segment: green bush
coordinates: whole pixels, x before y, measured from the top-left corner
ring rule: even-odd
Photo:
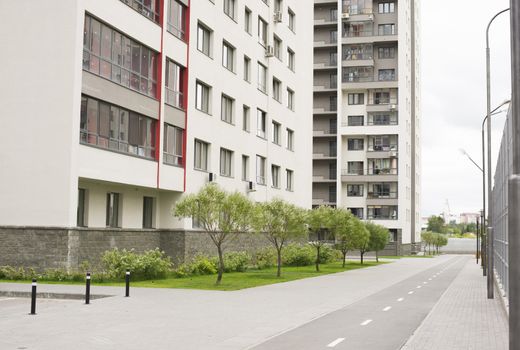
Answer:
[[[325,264],[341,259],[341,253],[330,246],[329,245],[325,245],[320,248],[320,263]]]
[[[224,272],[244,272],[246,271],[251,260],[251,255],[246,252],[230,252],[224,254]]]
[[[127,270],[131,270],[132,279],[136,280],[143,279],[148,279],[165,278],[172,267],[171,259],[158,249],[146,251],[141,254],[135,253],[133,249],[129,250],[123,249],[124,250],[115,249],[105,252],[102,257],[102,263],[108,276],[115,279],[123,279]]]
[[[190,266],[191,274],[200,275],[209,275],[217,273],[217,264],[215,260],[203,255],[197,255],[189,266]]]
[[[308,266],[314,264],[315,260],[315,253],[313,248],[307,245],[303,246],[295,244],[290,244],[285,247],[282,251],[282,261],[284,265],[289,266]]]
[[[270,268],[276,266],[277,262],[277,254],[276,249],[270,247],[266,247],[257,251],[253,254],[252,261],[253,265],[259,269],[263,269]]]

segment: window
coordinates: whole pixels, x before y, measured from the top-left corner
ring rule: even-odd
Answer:
[[[155,22],[159,24],[160,18],[160,0],[120,0],[124,3],[128,5],[146,17]]]
[[[168,104],[178,108],[184,109],[184,103],[183,99],[184,91],[183,92],[184,87],[183,85],[185,68],[174,62],[168,59],[166,61],[166,82],[165,86],[166,92],[166,98],[165,102]]]
[[[373,113],[369,114],[368,119],[368,125],[397,125],[397,115],[394,111],[394,113],[384,112],[381,112],[377,113]]]
[[[273,84],[272,89],[273,97],[276,101],[280,102],[281,100],[281,81],[274,77],[273,78]]]
[[[257,183],[261,185],[265,185],[266,183],[265,177],[266,167],[266,158],[259,155],[257,155],[256,158],[256,178]]]
[[[234,72],[234,62],[235,48],[233,47],[228,43],[224,41],[223,43],[222,50],[222,65],[229,70],[233,72]]]
[[[280,188],[280,166],[274,165],[273,166],[272,164],[271,169],[272,187],[275,188]]]
[[[182,40],[185,40],[186,20],[186,8],[183,4],[176,0],[168,0],[167,26],[167,30],[175,36]]]
[[[342,53],[343,60],[364,60],[373,59],[373,44],[355,44],[353,45],[347,45],[343,46]]]
[[[367,219],[372,220],[396,220],[398,219],[397,206],[368,206],[367,209]]]
[[[348,185],[347,188],[347,196],[350,197],[362,197],[364,194],[364,185],[354,184],[352,185]]]
[[[201,52],[208,56],[212,55],[211,54],[210,49],[211,51],[211,30],[206,27],[200,23],[198,24],[197,35],[197,49]]]
[[[347,122],[348,126],[363,126],[364,124],[364,116],[348,116],[348,120]]]
[[[380,69],[378,72],[378,80],[381,81],[394,81],[395,79],[395,69]]]
[[[224,0],[224,13],[228,15],[230,18],[235,19],[235,13],[236,1],[234,0]]]
[[[288,22],[288,26],[291,31],[295,32],[295,14],[289,7],[288,12],[288,16],[289,20]]]
[[[329,99],[329,107],[330,111],[337,111],[337,96],[330,96]]]
[[[383,35],[394,35],[396,34],[395,29],[395,24],[379,24],[378,27],[378,35],[382,36]]]
[[[281,60],[282,60],[282,40],[278,37],[275,35],[273,39],[274,53],[275,57],[276,57]]]
[[[233,176],[232,167],[233,156],[233,152],[224,148],[220,148],[220,175],[228,177],[232,177]]]
[[[120,193],[107,192],[106,209],[106,227],[120,227]]]
[[[330,21],[335,21],[333,22],[337,21],[338,17],[338,12],[336,8],[330,10],[330,15],[329,17]]]
[[[243,155],[242,156],[242,180],[245,181],[249,181],[249,156]]]
[[[357,161],[349,161],[347,164],[347,171],[349,175],[362,175],[364,174],[363,167],[363,162]]]
[[[152,119],[108,103],[83,95],[81,100],[80,133],[80,143],[91,145],[119,152],[132,154],[145,158],[154,159],[155,155],[155,141],[156,121]]]
[[[364,104],[364,94],[362,93],[349,93],[348,96],[348,104],[351,105],[360,105]]]
[[[251,80],[251,61],[249,57],[245,56],[244,57],[244,80],[248,82],[252,81]]]
[[[348,150],[353,151],[360,151],[364,150],[364,139],[348,139]]]
[[[263,92],[267,94],[267,69],[264,65],[259,62],[258,63],[258,77],[257,75],[258,83],[258,89]]]
[[[165,124],[164,127],[163,159],[163,161],[166,164],[181,166],[184,164],[183,159],[183,150],[184,134],[184,130],[180,128],[169,124]]]
[[[234,120],[233,121],[234,109],[234,101],[235,100],[230,97],[223,94],[222,93],[221,104],[221,120],[226,122],[230,124],[233,124]]]
[[[363,219],[364,217],[364,209],[362,208],[348,208],[349,211],[355,216],[360,219]]]
[[[85,227],[87,226],[86,221],[86,190],[79,187],[78,192],[78,196],[77,217],[77,226],[80,227]]]
[[[194,168],[198,170],[207,171],[209,170],[209,162],[208,158],[209,150],[209,144],[205,142],[199,140],[195,140],[195,144],[194,151],[195,152],[194,159]]]
[[[251,26],[252,14],[250,9],[246,7],[245,9],[244,16],[244,29],[247,33],[251,34]]]
[[[257,109],[257,136],[258,136],[265,139],[266,137],[266,133],[267,119],[266,112],[263,111],[259,109]]]
[[[199,81],[197,81],[196,86],[196,109],[209,114],[210,112],[210,94],[211,88],[207,85]]]
[[[378,7],[378,11],[380,14],[389,13],[394,13],[395,11],[395,3],[393,2],[381,2]]]
[[[274,144],[281,145],[281,134],[280,136],[281,130],[281,125],[278,123],[274,121],[272,123],[272,141]]]
[[[294,110],[294,91],[289,88],[287,88],[287,106],[290,110]]]
[[[295,71],[295,55],[294,51],[293,51],[289,48],[287,49],[288,57],[288,68],[293,71]]]
[[[390,92],[386,91],[377,91],[373,93],[373,104],[377,105],[380,104],[389,104],[391,99],[390,94]]]
[[[396,50],[396,48],[394,47],[379,47],[378,50],[378,58],[381,59],[391,59],[395,58]]]
[[[287,149],[291,151],[295,150],[294,149],[294,131],[288,128],[286,129],[287,133]]]
[[[330,186],[329,184],[329,202],[331,203],[335,203],[337,200],[337,188],[335,184],[331,184]]]
[[[143,228],[147,228],[149,229],[153,228],[153,224],[154,204],[154,198],[152,197],[145,197],[147,196],[143,197]]]
[[[267,46],[267,42],[268,26],[267,22],[264,20],[259,16],[258,19],[258,37],[260,42],[263,46]]]
[[[83,69],[97,75],[101,76],[114,82],[151,97],[156,97],[157,83],[157,53],[113,29],[101,23],[88,15],[85,16],[84,33]]]
[[[336,34],[338,34],[337,30],[331,30],[329,34],[330,43],[336,43],[338,39],[338,35]]]
[[[244,105],[243,106],[243,116],[242,121],[243,131],[249,132],[250,130],[250,109],[248,106]]]
[[[294,189],[294,172],[291,170],[287,169],[286,172],[286,190],[289,191],[293,191]]]
[[[282,0],[275,0],[274,3],[274,11],[277,12],[281,12],[282,8]]]

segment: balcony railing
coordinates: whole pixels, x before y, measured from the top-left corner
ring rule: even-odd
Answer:
[[[397,104],[398,102],[398,98],[396,97],[388,97],[384,96],[380,97],[374,96],[369,96],[368,105],[380,105]]]
[[[370,152],[378,152],[397,151],[398,149],[398,145],[396,144],[390,144],[374,145],[369,143],[369,145],[367,151]]]
[[[385,191],[380,191],[376,192],[368,192],[367,194],[367,198],[370,199],[396,199],[398,198],[398,194],[397,192]]]
[[[345,176],[355,176],[372,175],[376,176],[377,175],[397,175],[398,173],[398,169],[396,168],[368,168],[366,169],[343,169],[342,171],[342,175]]]
[[[372,126],[377,126],[394,125],[398,125],[398,118],[397,113],[392,113],[388,114],[369,114],[368,117],[367,125]]]
[[[389,31],[375,31],[372,29],[366,29],[364,30],[344,30],[342,34],[343,39],[344,38],[366,37],[379,36],[393,36],[397,35],[397,30]]]
[[[342,8],[342,12],[351,15],[364,15],[373,14],[373,8],[363,8],[358,6],[348,5],[343,5]]]

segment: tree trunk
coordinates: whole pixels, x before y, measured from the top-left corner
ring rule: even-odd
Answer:
[[[320,250],[320,246],[317,246],[316,249],[317,249],[316,264],[316,271],[318,272],[320,271],[319,266],[320,260],[319,256]]]
[[[378,263],[379,262],[378,257],[378,251],[374,252],[376,253],[376,262]]]
[[[224,270],[224,262],[222,248],[220,244],[218,246],[217,244],[218,256],[219,259],[218,274],[216,283],[217,285],[221,283],[222,278]]]
[[[364,262],[364,252],[360,252],[360,261],[362,265]]]
[[[277,277],[281,277],[281,263],[282,265],[281,256],[281,247],[279,248],[277,248]]]
[[[346,264],[346,259],[347,251],[344,251],[343,254],[343,263],[342,265],[344,269]]]

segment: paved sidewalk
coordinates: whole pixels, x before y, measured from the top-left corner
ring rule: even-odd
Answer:
[[[508,320],[497,294],[494,300],[487,300],[485,279],[482,275],[481,269],[474,261],[470,260],[451,285],[421,325],[401,350],[421,350],[425,349],[434,350],[508,350]]]

